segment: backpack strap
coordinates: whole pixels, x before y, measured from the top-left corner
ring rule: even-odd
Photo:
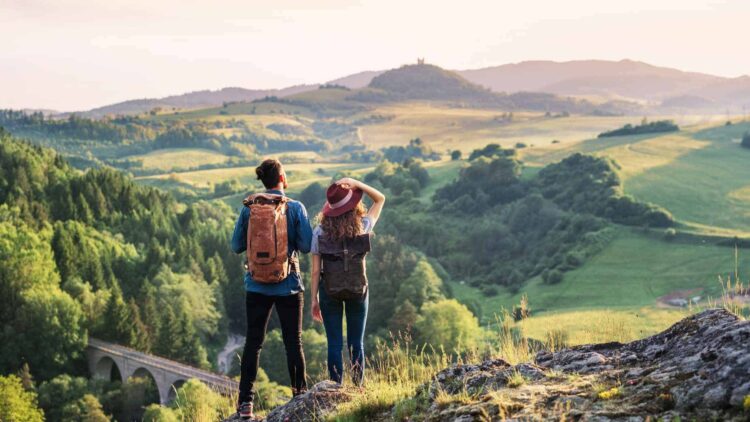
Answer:
[[[299,273],[300,271],[299,259],[298,255],[296,251],[294,251],[290,256],[289,254],[288,265],[288,269],[289,267],[288,273],[290,274],[295,273]]]
[[[349,271],[349,251],[347,247],[347,245],[346,238],[343,238],[343,245],[344,265],[344,271],[347,272]]]

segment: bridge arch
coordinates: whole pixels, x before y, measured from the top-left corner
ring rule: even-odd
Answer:
[[[140,367],[133,372],[132,377],[141,378],[150,378],[150,379],[155,381],[155,377],[153,376],[149,370],[144,367]]]
[[[121,370],[114,359],[109,356],[101,356],[95,363],[92,373],[93,377],[99,379],[110,381],[124,381]]]
[[[147,405],[154,403],[159,403],[163,402],[159,389],[159,385],[153,373],[148,369],[144,367],[139,367],[130,375],[129,380],[137,379],[146,381],[138,384],[137,394],[141,396],[140,401]]]

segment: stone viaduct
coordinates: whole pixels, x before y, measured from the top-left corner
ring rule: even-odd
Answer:
[[[116,367],[123,382],[132,377],[151,377],[155,383],[159,393],[161,403],[165,404],[174,399],[176,391],[187,379],[195,378],[206,384],[215,391],[225,395],[236,394],[238,387],[238,383],[230,378],[163,358],[144,353],[122,346],[90,338],[86,352],[89,369],[92,377],[110,380],[114,367]]]

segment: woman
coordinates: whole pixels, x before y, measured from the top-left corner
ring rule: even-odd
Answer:
[[[386,199],[382,193],[358,180],[343,178],[329,187],[326,194],[327,200],[319,217],[320,223],[313,232],[311,251],[313,255],[311,291],[313,320],[324,323],[328,342],[328,368],[330,380],[342,383],[343,367],[342,355],[343,341],[342,319],[345,313],[347,324],[347,342],[352,368],[352,377],[355,385],[361,385],[364,374],[364,334],[368,305],[369,291],[364,270],[364,256],[369,249],[369,235],[377,222]],[[335,272],[343,266],[349,274],[355,273],[354,281],[339,277],[342,273]],[[363,193],[370,197],[373,203],[368,212],[361,201]],[[351,289],[341,287],[347,282],[353,284]],[[357,272],[362,279],[356,278]]]

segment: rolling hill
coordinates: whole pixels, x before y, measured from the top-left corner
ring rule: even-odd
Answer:
[[[382,73],[374,77],[367,87],[345,91],[339,101],[358,103],[368,106],[383,104],[406,103],[423,101],[445,103],[452,107],[461,107],[490,108],[515,111],[526,110],[577,113],[587,114],[602,111],[610,113],[621,113],[638,107],[634,104],[614,103],[596,104],[587,100],[560,96],[553,94],[538,92],[517,92],[512,94],[498,93],[469,81],[458,73],[428,64],[405,65]],[[305,96],[308,103],[315,102],[315,98],[303,93],[290,98]],[[324,102],[322,97],[317,102]]]
[[[385,69],[380,71],[365,71],[346,76],[336,79],[329,81],[328,84],[345,86],[351,89],[356,89],[363,88],[369,85],[372,80],[376,77],[385,72]]]
[[[508,102],[496,94],[478,85],[474,84],[457,74],[433,65],[423,64],[403,66],[397,69],[390,70],[373,78],[368,87],[385,93],[391,99],[464,101],[501,105]]]
[[[235,87],[229,87],[214,91],[208,90],[196,91],[184,94],[159,98],[130,100],[100,107],[78,114],[88,117],[98,118],[108,115],[123,115],[143,113],[159,107],[165,109],[175,108],[180,109],[199,109],[219,106],[227,102],[247,102],[269,96],[282,97],[314,89],[317,86],[305,85],[299,85],[281,89],[258,90]]]

